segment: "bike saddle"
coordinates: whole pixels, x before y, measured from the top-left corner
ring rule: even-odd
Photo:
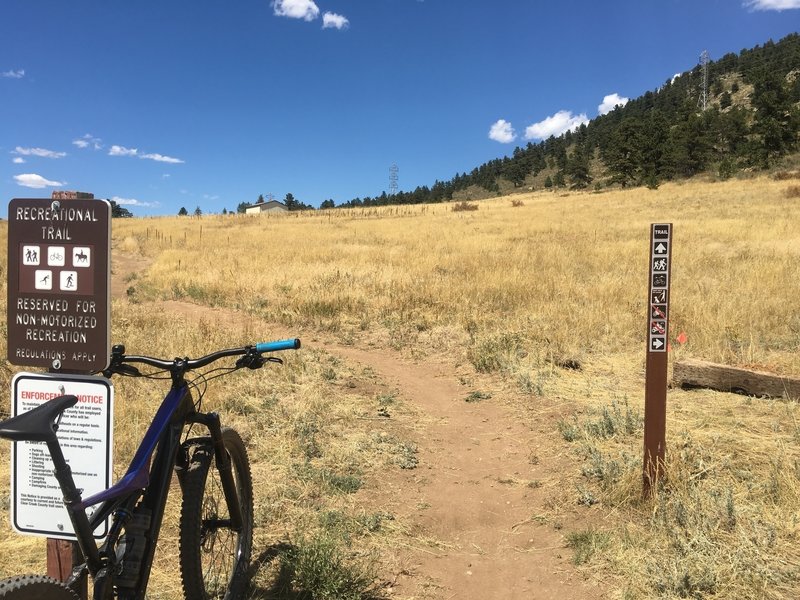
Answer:
[[[0,423],[0,437],[14,441],[43,441],[54,440],[56,436],[56,430],[55,421],[63,411],[75,405],[79,401],[76,395],[63,395],[54,398],[29,411],[11,418]]]

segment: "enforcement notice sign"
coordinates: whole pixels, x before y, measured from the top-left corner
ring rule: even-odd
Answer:
[[[53,370],[98,371],[106,367],[110,353],[110,205],[106,200],[80,199],[57,201],[46,199],[13,199],[8,206],[8,301],[7,305],[8,361],[15,365],[45,367]]]
[[[101,377],[31,373],[19,373],[12,379],[12,416],[22,414],[59,395],[70,394],[78,396],[78,403],[63,413],[57,435],[65,457],[70,466],[77,488],[82,489],[81,496],[86,498],[111,486],[113,437],[113,388],[110,381]],[[63,502],[63,498],[53,472],[54,467],[44,442],[17,442],[12,445],[11,476],[11,520],[13,529],[20,533],[66,539],[76,539]],[[94,532],[97,538],[106,534],[107,523]]]

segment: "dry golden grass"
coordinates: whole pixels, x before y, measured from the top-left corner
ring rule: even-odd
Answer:
[[[258,217],[234,216],[176,217],[114,221],[115,249],[151,258],[151,267],[127,282],[129,301],[114,304],[114,337],[142,354],[197,354],[264,334],[191,322],[176,324],[154,314],[148,300],[183,299],[211,306],[226,306],[288,327],[329,332],[344,342],[390,346],[414,356],[442,354],[481,373],[501,374],[518,399],[521,418],[533,420],[546,402],[568,401],[580,409],[564,419],[561,444],[573,450],[580,483],[574,491],[561,486],[551,508],[556,519],[560,502],[596,504],[586,511],[602,514],[602,538],[583,560],[624,598],[794,598],[800,581],[800,432],[796,399],[763,401],[705,391],[670,391],[668,411],[668,478],[656,499],[641,501],[641,425],[646,317],[649,223],[674,223],[670,333],[686,332],[689,341],[672,354],[800,376],[800,214],[783,181],[762,178],[714,183],[663,184],[658,190],[637,189],[601,193],[534,193],[478,202],[478,211],[453,211],[450,205],[358,209]],[[360,378],[323,353],[305,349],[284,368],[237,375],[207,399],[248,437],[257,480],[264,482],[257,495],[256,516],[272,528],[258,530],[259,547],[270,547],[301,523],[308,532],[335,523],[368,539],[367,549],[385,545],[367,523],[381,523],[380,515],[363,514],[348,490],[396,459],[396,451],[358,426],[364,403],[376,401],[338,385],[343,377]],[[117,456],[128,457],[152,412],[156,390],[138,382],[118,381]],[[11,536],[4,520],[0,559],[0,574],[41,566],[41,543]],[[0,485],[7,480],[7,447],[0,447]],[[382,524],[387,539],[401,535],[402,524]],[[175,581],[168,562],[155,581]],[[559,369],[568,359],[583,364],[583,371]],[[269,577],[258,575],[262,593],[268,593]],[[6,365],[0,376],[5,384],[12,370]],[[0,506],[7,503],[7,490],[1,489]]]
[[[666,184],[655,190],[639,189],[599,194],[520,194],[525,206],[513,207],[506,198],[481,202],[479,211],[453,213],[448,205],[345,210],[254,218],[245,216],[152,219],[115,222],[115,239],[155,259],[146,276],[131,283],[131,297],[175,298],[242,309],[290,325],[307,325],[338,332],[344,339],[365,332],[381,332],[405,348],[424,352],[429,344],[464,354],[502,336],[516,336],[545,356],[620,352],[639,348],[645,333],[643,307],[646,297],[647,239],[650,222],[674,222],[671,330],[689,335],[688,352],[693,356],[740,365],[759,365],[781,372],[800,373],[800,357],[796,353],[800,316],[793,307],[799,291],[800,217],[794,202],[783,197],[783,184],[767,179],[709,184]]]

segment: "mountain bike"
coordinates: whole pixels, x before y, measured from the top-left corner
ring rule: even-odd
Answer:
[[[243,368],[258,369],[268,362],[282,363],[282,359],[262,354],[300,348],[300,339],[288,339],[214,352],[196,359],[178,358],[170,360],[126,354],[124,345],[114,346],[104,376],[120,375],[171,380],[171,385],[122,479],[107,489],[84,499],[76,486],[56,434],[63,412],[78,403],[76,395],[62,395],[0,423],[0,437],[13,441],[45,442],[83,561],[73,568],[71,576],[64,583],[41,575],[25,575],[0,581],[0,598],[18,600],[75,600],[88,572],[92,585],[89,596],[95,600],[142,600],[145,596],[173,472],[177,475],[183,495],[179,523],[179,551],[181,578],[185,597],[192,600],[243,598],[247,590],[253,530],[253,495],[249,459],[244,443],[236,431],[221,425],[219,414],[200,410],[208,381]],[[110,525],[99,547],[92,534],[110,517]],[[218,360],[238,356],[234,365],[198,371]],[[196,426],[203,426],[209,435],[193,436]],[[136,364],[155,368],[143,374]],[[195,371],[195,377],[187,379],[189,373]]]

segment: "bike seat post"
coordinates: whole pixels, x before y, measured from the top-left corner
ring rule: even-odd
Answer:
[[[81,495],[74,482],[71,469],[64,456],[58,439],[54,437],[46,441],[54,466],[54,475],[58,482],[63,495],[63,500],[77,537],[77,542],[89,568],[90,572],[95,573],[101,566],[98,549],[94,542],[91,528],[85,511],[78,506],[82,500]]]

